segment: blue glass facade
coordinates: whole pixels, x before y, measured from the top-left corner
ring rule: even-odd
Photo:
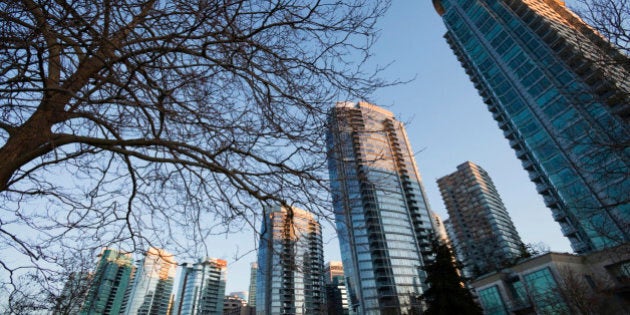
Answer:
[[[325,297],[323,254],[323,248],[320,224],[313,217],[311,213],[297,208],[287,209],[280,207],[266,212],[261,231],[261,236],[258,252],[258,264],[256,288],[256,314],[263,315],[286,314],[322,314],[325,309],[324,301]]]
[[[353,309],[361,314],[405,314],[420,306],[414,298],[423,292],[426,275],[422,268],[430,256],[429,244],[434,232],[430,211],[403,124],[395,120],[391,113],[376,106],[363,102],[357,103],[339,103],[332,109],[329,117],[328,148],[332,196],[344,270]]]
[[[479,299],[484,310],[484,314],[491,315],[526,314],[534,313],[539,314],[570,314],[571,312],[565,301],[558,283],[550,267],[544,267],[539,269],[522,273],[521,274],[513,273],[506,277],[501,281],[501,285],[491,285],[477,291]]]
[[[225,260],[213,258],[207,258],[194,263],[186,263],[182,265],[178,296],[176,300],[175,314],[184,315],[197,315],[201,314],[214,315],[222,315],[223,312],[227,271],[227,263]]]
[[[124,314],[128,315],[149,314],[154,314],[165,315],[170,314],[170,310],[172,305],[172,291],[177,265],[173,255],[161,249],[151,247],[145,254],[145,256],[135,273],[133,284],[127,292],[123,302]]]
[[[544,268],[537,271],[524,275],[523,278],[527,286],[530,297],[538,312],[546,314],[568,314],[569,310],[565,303],[558,287],[558,284],[551,272],[550,268]]]
[[[484,310],[484,314],[489,315],[508,315],[505,304],[502,298],[497,286],[491,286],[491,287],[481,290],[480,289],[478,293],[479,299],[481,303]]]
[[[582,253],[614,246],[630,240],[630,151],[627,146],[619,145],[630,141],[630,113],[627,96],[630,89],[630,76],[625,68],[600,63],[597,57],[604,55],[614,58],[627,58],[612,50],[603,51],[597,47],[607,47],[605,42],[560,2],[555,0],[433,0],[436,9],[442,16],[448,30],[445,37],[472,80],[514,150],[550,209],[555,220],[560,223],[563,234],[568,237],[575,252]]]
[[[123,253],[113,249],[104,248],[99,256],[99,261],[92,277],[88,294],[79,314],[118,314],[123,311],[122,306],[125,293],[130,283],[134,271],[133,260],[130,253]]]

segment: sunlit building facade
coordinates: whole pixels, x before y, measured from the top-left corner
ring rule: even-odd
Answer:
[[[349,308],[347,289],[345,283],[345,278],[343,270],[343,266],[341,261],[331,261],[326,264],[325,269],[326,302],[328,314],[333,314],[346,315],[351,314]]]
[[[248,302],[247,301],[248,297],[248,292],[246,291],[234,291],[236,292],[231,292],[230,291],[229,296],[234,296],[238,297],[244,301]]]
[[[564,1],[556,0],[432,0],[447,27],[446,39],[472,80],[533,182],[576,252],[583,253],[613,246],[630,241],[630,156],[626,145],[630,139],[630,109],[628,97],[630,90],[630,76],[627,57],[615,50],[592,29],[565,7]]]
[[[458,241],[452,244],[465,269],[465,274],[479,275],[500,269],[514,262],[522,253],[524,246],[498,193],[488,173],[478,165],[468,161],[458,166],[456,172],[440,178],[437,181],[443,200],[449,215],[449,221],[452,226],[452,232]]]
[[[446,244],[450,244],[449,236],[448,235],[444,221],[443,221],[439,215],[434,212],[432,212],[434,226],[435,232],[436,237],[439,242]]]
[[[395,119],[391,112],[366,102],[342,102],[332,108],[329,117],[329,130],[327,136],[331,189],[342,259],[353,310],[361,314],[406,314],[416,311],[421,307],[415,298],[424,292],[426,275],[423,268],[431,258],[430,245],[434,232],[431,213],[415,162],[413,151],[408,141],[404,125]]]
[[[114,249],[104,248],[99,255],[99,259],[95,270],[91,277],[88,294],[79,314],[119,314],[123,311],[122,306],[125,297],[125,293],[133,278],[135,267],[133,264],[133,259],[131,253],[124,253]]]
[[[285,314],[320,314],[324,312],[325,306],[323,251],[321,228],[319,223],[310,212],[296,208],[279,207],[271,209],[266,209],[262,227],[258,253],[258,267],[256,297],[256,314],[262,315]]]
[[[135,274],[133,283],[123,303],[126,315],[149,314],[170,314],[173,301],[173,297],[172,292],[177,265],[173,255],[161,249],[151,247],[145,254],[145,256],[138,266]]]
[[[225,260],[213,258],[207,258],[194,263],[183,263],[179,281],[180,282],[178,295],[174,314],[183,315],[199,315],[203,314],[212,315],[219,315],[223,314],[224,299],[227,276],[227,263]]]

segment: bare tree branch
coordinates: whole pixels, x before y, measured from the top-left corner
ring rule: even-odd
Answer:
[[[125,251],[144,251],[149,244],[169,247],[169,251],[194,254],[208,250],[203,241],[212,235],[247,228],[256,231],[263,206],[277,204],[301,207],[321,216],[332,217],[328,204],[324,135],[327,109],[338,100],[367,97],[376,88],[397,82],[383,82],[363,67],[376,36],[375,21],[389,6],[388,0],[256,1],[232,0],[170,1],[27,0],[0,2],[0,209],[1,287],[11,295],[17,288],[18,276],[25,267],[50,280],[56,269],[70,252],[94,253],[104,246],[116,246]],[[26,258],[24,263],[13,259],[14,255]]]

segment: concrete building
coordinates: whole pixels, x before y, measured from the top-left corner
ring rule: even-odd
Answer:
[[[324,295],[323,248],[321,230],[320,225],[310,212],[296,208],[287,208],[279,206],[272,209],[266,209],[261,232],[260,245],[258,251],[258,267],[256,295],[256,313],[260,315],[287,314],[319,314],[323,312],[325,306]]]
[[[449,215],[449,222],[453,236],[457,241],[453,243],[453,248],[464,267],[464,274],[477,276],[501,268],[505,265],[510,264],[524,252],[524,246],[498,193],[489,175],[479,166],[471,162],[465,162],[457,167],[457,171],[437,180],[443,200]]]
[[[500,315],[515,314],[630,314],[630,245],[624,245],[619,247],[604,250],[585,255],[576,255],[564,253],[549,253],[528,259],[503,270],[482,276],[471,283],[479,298],[485,314]]]
[[[561,0],[432,0],[447,28],[446,39],[468,74],[526,170],[564,234],[569,240],[575,252],[585,253],[619,245],[630,241],[630,153],[623,144],[630,142],[630,70],[628,57],[611,47],[609,43],[568,9]]]
[[[422,268],[431,257],[430,243],[434,236],[434,229],[431,213],[404,126],[391,112],[366,102],[339,102],[330,112],[327,139],[332,198],[344,269],[353,309],[361,314],[403,314],[417,311],[421,306],[415,298],[425,290],[426,275]]]

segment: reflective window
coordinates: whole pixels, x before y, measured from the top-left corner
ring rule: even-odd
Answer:
[[[480,301],[484,310],[484,314],[489,315],[507,315],[504,303],[502,299],[497,286],[496,285],[491,287],[478,291]]]
[[[559,314],[566,313],[568,309],[562,298],[558,288],[558,286],[549,268],[545,268],[540,270],[524,275],[524,281],[526,282],[531,298],[539,312],[547,314]]]

